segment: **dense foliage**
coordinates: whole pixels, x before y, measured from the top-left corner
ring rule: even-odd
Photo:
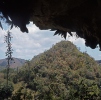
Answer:
[[[5,83],[3,84],[4,83],[0,84],[0,100],[8,99],[8,98],[12,96],[13,88],[12,84],[7,84]]]
[[[17,100],[19,100],[23,97],[23,99],[28,97],[31,99],[25,99],[28,100],[33,100],[33,99],[30,98],[34,98],[34,100],[85,100],[83,99],[96,100],[101,100],[101,88],[100,90],[101,82],[101,66],[98,65],[93,58],[92,58],[86,53],[82,53],[70,42],[64,41],[60,41],[62,42],[55,44],[57,45],[53,45],[51,49],[46,51],[43,53],[36,56],[27,64],[20,69],[15,70],[10,70],[11,72],[9,80],[13,82],[15,87],[15,91],[12,98],[16,98],[19,97],[20,99]],[[23,83],[25,87],[19,89],[19,88],[15,86],[20,84],[18,83]],[[1,74],[6,72],[5,71],[5,70],[3,70]],[[24,93],[26,93],[26,97],[25,98]],[[23,91],[27,91],[28,92],[23,92]]]

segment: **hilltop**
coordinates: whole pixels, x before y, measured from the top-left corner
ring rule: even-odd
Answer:
[[[53,73],[55,70],[57,74],[58,72],[58,74],[62,72],[64,74],[66,73],[68,77],[68,71],[70,71],[72,75],[78,79],[81,77],[83,78],[92,79],[92,80],[97,78],[97,76],[101,77],[101,75],[99,71],[99,66],[96,61],[87,54],[88,53],[83,52],[83,53],[79,51],[75,45],[68,41],[62,41],[58,43],[48,50],[41,54],[37,56],[32,59],[31,64],[32,68],[34,68],[43,73],[43,72],[48,74],[52,71]],[[47,73],[46,70],[43,69],[47,69]]]

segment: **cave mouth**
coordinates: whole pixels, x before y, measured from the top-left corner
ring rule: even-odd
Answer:
[[[51,31],[55,31],[55,35],[59,34],[65,38],[66,38],[67,34],[67,31],[72,37],[72,32],[76,32],[77,36],[83,38],[85,41],[85,45],[90,47],[93,49],[97,47],[98,44],[101,49],[101,27],[100,21],[101,23],[101,1],[99,0],[75,0],[64,0],[60,1],[56,0],[34,0],[28,0],[24,1],[18,0],[12,1],[14,0],[1,0],[0,3],[0,13],[1,11],[2,15],[0,15],[0,20],[4,20],[4,18],[6,19],[6,23],[8,23],[11,27],[12,30],[13,26],[18,27],[19,27],[22,32],[27,32],[28,34],[28,30],[26,26],[26,25],[30,23],[30,21],[33,21],[33,25],[34,24],[42,30],[52,29],[51,30]],[[0,21],[0,26],[2,29],[2,25]]]

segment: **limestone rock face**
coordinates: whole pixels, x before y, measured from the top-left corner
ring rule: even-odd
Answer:
[[[11,24],[11,28],[14,25],[19,27],[20,28],[22,32],[28,32],[28,28],[27,30],[26,25],[27,24],[31,21],[33,21],[34,24],[41,29],[41,30],[46,29],[56,30],[55,34],[59,34],[64,36],[66,38],[67,31],[70,35],[72,35],[71,32],[76,32],[78,36],[85,39],[87,47],[88,46],[89,46],[94,49],[94,47],[95,49],[98,43],[101,48],[101,1],[99,0],[25,0],[2,0],[0,2],[0,10],[3,14],[6,19],[7,19],[7,23]],[[8,18],[8,16],[10,17],[12,21],[11,22]]]

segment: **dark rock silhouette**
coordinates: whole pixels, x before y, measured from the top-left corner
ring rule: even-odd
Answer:
[[[101,1],[99,0],[61,0],[63,1],[55,0],[15,0],[1,0],[0,3],[0,12],[2,12],[3,16],[3,18],[1,15],[1,19],[6,18],[8,24],[9,23],[11,26],[12,29],[13,25],[18,27],[20,28],[22,32],[28,32],[28,30],[26,26],[27,23],[28,25],[30,21],[33,21],[34,24],[41,29],[45,29],[60,30],[56,33],[65,37],[66,39],[66,35],[68,31],[71,35],[71,32],[77,32],[77,35],[82,38],[84,38],[86,42],[86,46],[90,46],[92,49],[96,48],[96,47],[98,43],[101,49],[101,46],[101,6]],[[10,18],[12,20],[9,20],[9,16]],[[1,24],[0,26],[2,27]]]

